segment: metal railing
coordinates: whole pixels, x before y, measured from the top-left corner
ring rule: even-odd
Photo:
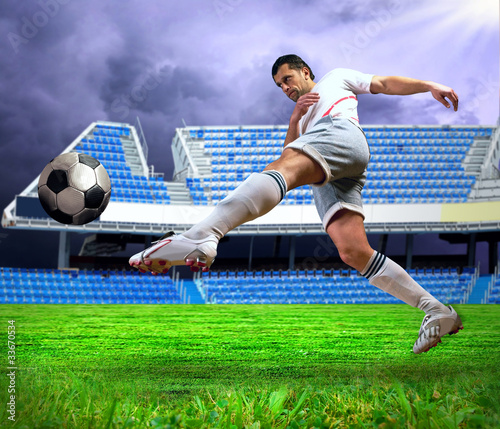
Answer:
[[[500,267],[500,261],[498,261],[497,265],[495,268],[494,272],[488,285],[488,287],[485,291],[484,297],[481,301],[482,304],[488,304],[488,300],[490,296],[497,278],[498,278]]]
[[[498,166],[494,164],[494,160],[500,159],[500,127],[497,127],[494,131],[491,137],[491,143],[486,156],[485,156],[483,164],[481,168],[481,177],[487,179],[496,179],[500,178],[500,171]]]
[[[135,126],[137,130],[137,133],[139,140],[144,156],[147,161],[148,157],[148,147],[147,143],[142,127],[139,117],[137,115],[136,119]]]

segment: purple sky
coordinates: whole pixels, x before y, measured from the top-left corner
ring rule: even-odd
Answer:
[[[499,115],[499,14],[497,1],[436,0],[291,1],[254,2],[249,0],[167,1],[104,1],[48,0],[20,2],[7,0],[0,3],[0,141],[1,177],[0,204],[2,209],[38,175],[48,161],[59,153],[93,121],[106,120],[133,123],[139,115],[150,149],[148,161],[169,180],[174,170],[170,146],[175,128],[182,126],[182,119],[193,125],[286,124],[293,105],[272,82],[271,65],[279,55],[297,53],[310,65],[318,79],[334,67],[349,67],[368,73],[402,75],[436,81],[453,87],[461,99],[458,113],[447,110],[426,93],[410,97],[361,96],[359,112],[361,124],[495,124]],[[0,255],[19,232],[1,230]]]

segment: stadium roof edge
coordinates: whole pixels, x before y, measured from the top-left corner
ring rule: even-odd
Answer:
[[[116,128],[118,126],[124,128],[130,128],[131,126],[130,124],[126,123],[117,122],[107,121],[103,121],[99,120],[94,123],[97,125],[102,125]]]

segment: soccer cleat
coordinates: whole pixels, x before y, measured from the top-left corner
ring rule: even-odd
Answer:
[[[218,240],[212,236],[202,240],[194,240],[169,232],[145,250],[134,255],[129,260],[130,266],[137,268],[140,272],[144,272],[148,271],[154,274],[165,274],[172,266],[181,265],[189,266],[195,272],[200,270],[208,271],[216,256]]]
[[[445,335],[458,333],[463,327],[462,323],[460,318],[453,308],[449,306],[450,313],[440,313],[436,315],[426,315],[423,320],[417,339],[413,347],[413,352],[416,354],[429,351],[431,348],[436,347],[438,343],[441,343],[441,338]]]

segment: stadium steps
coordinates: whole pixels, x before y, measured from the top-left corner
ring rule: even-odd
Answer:
[[[485,275],[478,278],[472,291],[467,302],[469,304],[481,304],[483,299],[484,299],[485,293],[492,279],[492,275]]]
[[[181,182],[165,182],[168,190],[168,194],[170,197],[170,204],[175,205],[188,205],[192,204],[192,200],[190,196],[189,191],[185,183]]]
[[[143,175],[143,168],[141,162],[140,157],[137,146],[133,140],[123,139],[122,142],[125,158],[127,164],[130,168],[133,175],[139,176]]]
[[[183,281],[183,287],[186,292],[184,303],[188,304],[205,304],[205,301],[201,295],[194,281],[184,280]]]
[[[491,143],[491,139],[486,139],[483,137],[478,137],[480,138],[475,138],[473,143],[467,153],[463,163],[466,174],[478,176],[481,172],[481,168],[484,163],[486,157]]]
[[[481,179],[475,183],[473,187],[470,195],[470,199],[477,201],[489,201],[492,199],[500,199],[500,179]]]
[[[211,156],[205,153],[204,144],[202,143],[191,145],[190,154],[198,170],[198,177],[210,177],[212,172],[212,160]]]

